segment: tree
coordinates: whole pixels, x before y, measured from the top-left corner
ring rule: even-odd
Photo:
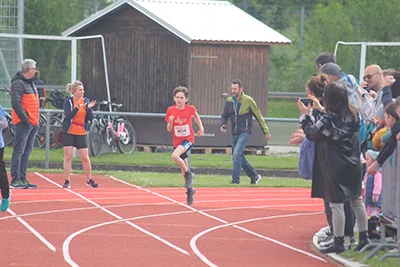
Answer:
[[[92,14],[94,9],[93,0],[30,0],[25,2],[25,34],[50,35],[60,35],[65,30],[81,21]],[[70,42],[64,41],[32,40],[25,40],[24,45],[24,56],[27,58],[32,58],[36,61],[41,73],[41,78],[48,84],[64,84],[69,82],[70,73],[68,73],[70,62],[70,54],[71,46]],[[99,4],[99,11],[112,2],[105,0],[97,0]]]

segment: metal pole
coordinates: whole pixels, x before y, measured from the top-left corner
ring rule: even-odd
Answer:
[[[18,38],[19,44],[20,60],[19,64],[20,62],[21,64],[24,58],[23,51],[23,41],[21,37]]]
[[[24,32],[24,0],[18,0],[18,34],[23,34]],[[20,52],[21,58],[20,62],[22,62],[23,58],[24,52],[23,40],[20,39]]]
[[[300,53],[299,70],[299,83],[300,87],[302,83],[302,63],[303,59],[302,54],[303,46],[303,42],[304,24],[304,6],[302,6],[301,11],[301,17],[300,34]]]
[[[50,119],[51,115],[50,112],[46,112],[46,124],[45,141],[45,147],[46,151],[45,160],[45,169],[49,169],[49,160],[50,142]]]
[[[357,57],[357,53],[356,48],[354,48],[354,52],[353,54],[354,58],[353,62],[354,60],[354,75],[356,74],[358,62]],[[356,14],[355,19],[355,23],[354,27],[355,33],[355,40],[357,40],[358,32],[358,17]]]
[[[105,45],[104,37],[102,35],[101,37],[102,47],[103,57],[104,69],[105,73],[106,85],[108,98],[109,106],[109,111],[112,112],[111,99],[109,85],[108,75],[107,64],[106,56]]]
[[[361,46],[360,64],[360,70],[359,77],[359,81],[362,81],[364,75],[364,71],[366,62],[366,44],[364,43],[362,43]]]
[[[76,39],[72,39],[71,44],[71,82],[73,82],[77,80],[77,41]]]
[[[98,4],[97,6],[97,0],[94,0],[94,13],[97,13],[97,8]]]

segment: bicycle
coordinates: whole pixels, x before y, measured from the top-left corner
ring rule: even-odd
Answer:
[[[89,132],[89,145],[90,151],[93,156],[97,156],[100,155],[103,142],[105,139],[105,144],[109,147],[116,146],[119,152],[123,154],[128,154],[133,152],[136,148],[136,134],[134,128],[130,122],[124,118],[119,116],[110,115],[104,116],[105,115],[100,115],[95,117],[92,121]],[[102,111],[106,110],[110,103],[106,100],[97,104]],[[122,107],[123,104],[117,104],[113,102],[114,98],[111,103],[112,111],[117,111],[117,109]]]
[[[57,133],[61,131],[62,122],[62,118],[59,117],[63,114],[53,114],[50,119],[50,148],[57,148],[61,145],[58,141],[58,135]],[[38,132],[35,138],[34,146],[40,148],[45,148],[46,124],[47,120],[46,116],[42,113],[39,114]],[[6,146],[11,145],[14,139],[15,127],[12,121],[12,116],[6,112],[6,118],[8,126],[3,132],[3,136]],[[4,86],[4,90],[11,96],[11,90]],[[46,98],[46,101],[55,101],[51,98]]]

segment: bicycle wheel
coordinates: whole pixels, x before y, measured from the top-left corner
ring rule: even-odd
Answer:
[[[54,116],[52,116],[50,122],[50,148],[52,149],[56,149],[60,147],[62,145],[59,143],[58,136],[59,134],[62,130],[62,122],[58,117]]]
[[[97,120],[93,120],[90,127],[89,134],[89,146],[91,155],[95,157],[96,156],[100,155],[101,151],[102,143],[102,136],[101,127]]]
[[[136,148],[137,143],[136,142],[136,134],[134,128],[130,122],[126,120],[120,120],[119,123],[123,123],[125,124],[124,129],[125,136],[121,136],[118,141],[117,139],[116,141],[117,145],[117,149],[121,152],[119,153],[127,154],[132,153]]]
[[[38,128],[38,132],[35,138],[34,147],[43,148],[45,147],[46,128],[46,117],[41,115],[40,114]]]

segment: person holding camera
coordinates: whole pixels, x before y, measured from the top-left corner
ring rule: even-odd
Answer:
[[[242,168],[251,180],[251,184],[256,184],[260,181],[261,177],[254,169],[248,161],[245,156],[244,150],[250,138],[252,131],[252,118],[255,117],[260,125],[267,141],[271,136],[267,125],[261,113],[261,112],[253,98],[243,93],[243,89],[242,82],[237,79],[232,81],[231,88],[231,92],[232,96],[228,98],[225,104],[222,116],[221,117],[221,132],[227,132],[226,127],[229,118],[232,124],[232,150],[233,171],[231,184],[239,184],[241,171]]]

